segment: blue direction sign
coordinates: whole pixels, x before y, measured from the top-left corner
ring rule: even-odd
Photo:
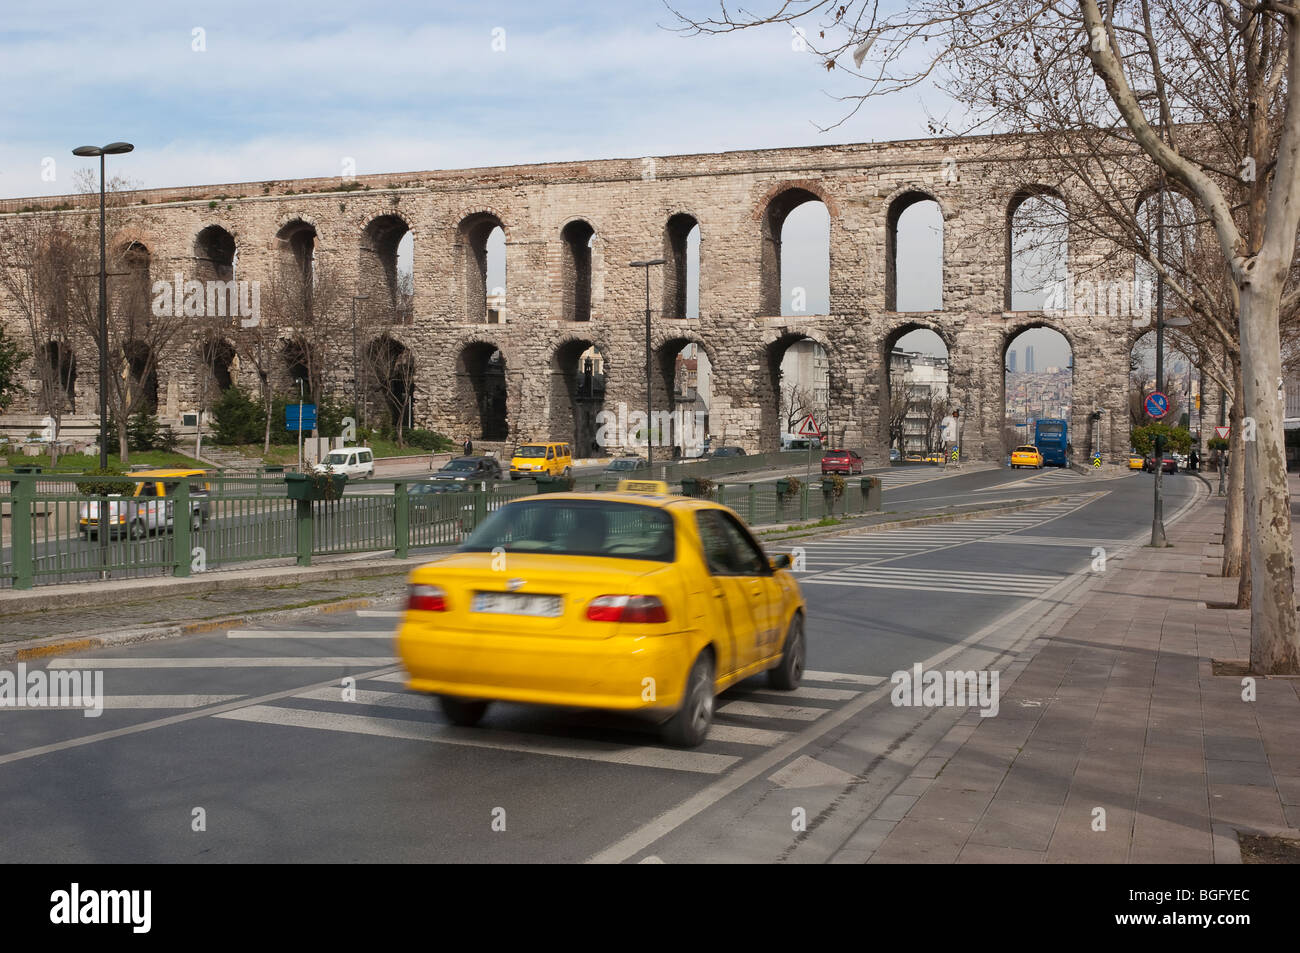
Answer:
[[[301,409],[301,427],[299,420],[299,405],[295,403],[285,406],[286,430],[293,431],[303,430],[308,431],[315,429],[317,424],[316,413],[317,409],[315,404],[302,404]]]
[[[1168,412],[1169,406],[1168,397],[1164,394],[1157,391],[1148,395],[1145,400],[1145,409],[1148,415],[1154,419],[1159,419],[1165,416]]]

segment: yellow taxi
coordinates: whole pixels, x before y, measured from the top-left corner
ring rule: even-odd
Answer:
[[[569,444],[562,442],[532,442],[522,444],[515,448],[510,461],[510,476],[512,480],[528,477],[535,478],[543,474],[553,477],[569,477],[572,471],[572,452]]]
[[[943,454],[936,452],[930,452],[925,455],[922,462],[934,464],[942,464],[944,461]]]
[[[172,528],[176,520],[172,501],[177,487],[182,480],[189,484],[189,521],[192,530],[197,531],[208,521],[210,513],[210,484],[205,479],[207,471],[196,469],[149,469],[126,472],[125,476],[139,478],[129,499],[115,495],[108,498],[105,522],[110,533],[129,533],[132,538],[140,539],[152,532]],[[87,537],[97,536],[100,526],[99,501],[92,500],[80,504],[78,517],[80,534]]]
[[[904,462],[911,463],[916,463],[925,462],[922,454],[918,452],[908,452],[904,458]]]
[[[671,495],[663,482],[623,481],[618,492],[549,494],[512,501],[492,514],[456,551],[411,572],[406,610],[396,638],[397,654],[409,674],[408,688],[438,695],[444,714],[456,725],[475,725],[494,700],[639,713],[660,723],[664,740],[685,747],[700,745],[712,725],[715,694],[764,670],[772,688],[797,689],[805,666],[804,601],[785,554],[770,558],[732,510],[706,500]]]
[[[1036,446],[1030,445],[1015,447],[1011,454],[1010,464],[1013,469],[1023,466],[1038,468],[1044,467],[1044,458],[1041,452]]]
[[[1143,455],[1131,450],[1127,458],[1128,470],[1142,470],[1144,467],[1145,459]]]

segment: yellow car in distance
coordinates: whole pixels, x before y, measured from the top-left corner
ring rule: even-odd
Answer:
[[[1144,466],[1144,456],[1134,451],[1130,451],[1127,460],[1128,469],[1133,470],[1142,470]]]
[[[1017,447],[1012,451],[1010,464],[1013,469],[1025,466],[1040,468],[1044,467],[1044,459],[1042,454],[1036,446],[1030,445]]]
[[[712,723],[716,694],[764,670],[772,688],[797,689],[805,666],[805,604],[786,554],[771,559],[732,510],[705,500],[669,495],[667,484],[626,480],[619,492],[547,494],[509,502],[477,527],[458,550],[410,573],[408,603],[396,640],[397,654],[409,675],[408,688],[438,695],[443,712],[454,725],[478,724],[493,700],[638,713],[659,722],[666,742],[690,748],[703,742]]]
[[[551,477],[567,477],[571,475],[573,462],[571,448],[568,443],[540,441],[521,444],[513,452],[509,464],[510,478],[514,480],[526,477],[537,477],[543,475]]]
[[[936,452],[932,452],[925,455],[922,462],[933,464],[942,464],[944,461],[943,454]]]

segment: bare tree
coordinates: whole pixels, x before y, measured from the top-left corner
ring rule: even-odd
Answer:
[[[805,417],[814,411],[814,402],[812,393],[808,388],[793,381],[781,383],[781,417],[785,424],[786,433],[795,433],[796,429]]]
[[[1244,442],[1234,466],[1244,471],[1251,568],[1251,663],[1255,672],[1300,674],[1300,629],[1296,617],[1290,507],[1278,383],[1282,376],[1281,320],[1300,293],[1293,275],[1300,210],[1300,115],[1294,107],[1300,84],[1300,5],[1282,0],[1211,0],[1193,9],[1183,0],[1133,0],[1125,3],[1088,0],[912,0],[901,8],[871,0],[777,3],[773,14],[721,11],[718,19],[692,20],[679,14],[688,31],[714,33],[805,20],[806,45],[826,69],[846,71],[863,82],[862,91],[848,98],[850,114],[874,97],[933,81],[969,110],[963,130],[932,122],[933,132],[993,131],[1033,133],[1025,161],[1053,160],[1075,184],[1084,208],[1072,208],[1071,224],[1115,221],[1105,210],[1126,209],[1129,234],[1139,238],[1149,262],[1180,298],[1176,279],[1164,266],[1162,245],[1143,226],[1129,197],[1152,188],[1181,190],[1204,219],[1227,282],[1241,359],[1240,407],[1253,422],[1256,440]]]
[[[20,215],[5,222],[0,235],[0,286],[21,319],[30,351],[32,377],[37,381],[36,406],[53,421],[56,437],[66,412],[75,412],[75,390],[77,327],[72,319],[71,300],[78,275],[90,265],[83,258],[84,248],[74,240],[57,214]],[[58,444],[56,439],[50,447],[51,464],[58,463]]]
[[[394,423],[397,446],[404,446],[404,438],[407,422],[411,414],[417,365],[411,351],[385,332],[367,345],[365,357],[372,379],[376,381],[391,419]]]
[[[891,447],[896,446],[900,453],[904,452],[905,424],[908,416],[909,402],[905,370],[900,367],[890,367],[888,418],[888,438]]]

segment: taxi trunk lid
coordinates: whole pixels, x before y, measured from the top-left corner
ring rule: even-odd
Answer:
[[[615,635],[624,623],[592,622],[585,616],[589,602],[601,595],[653,595],[670,604],[666,587],[668,563],[618,558],[534,554],[477,552],[452,554],[411,574],[412,585],[436,585],[445,592],[446,610],[439,612],[407,612],[406,622],[422,622],[442,629],[516,635],[530,634],[582,638],[606,638]],[[654,624],[642,624],[638,628],[654,629]],[[552,597],[551,601],[529,597]]]

